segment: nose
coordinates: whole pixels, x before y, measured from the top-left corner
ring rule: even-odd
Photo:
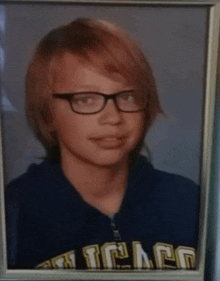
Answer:
[[[109,124],[116,125],[121,123],[123,119],[122,116],[122,112],[117,109],[115,102],[112,99],[108,100],[105,107],[101,113],[103,114],[100,117],[100,121],[104,124]]]

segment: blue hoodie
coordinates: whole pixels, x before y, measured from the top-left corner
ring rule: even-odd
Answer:
[[[102,268],[115,269],[155,269],[159,268],[168,269],[195,269],[195,253],[198,241],[199,193],[199,188],[195,183],[184,177],[156,170],[149,163],[145,157],[141,156],[129,174],[127,189],[118,213],[111,217],[105,215],[82,200],[80,196],[64,175],[60,167],[59,163],[46,161],[38,165],[32,164],[24,175],[12,181],[6,189],[6,210],[8,267],[13,269],[54,268],[98,269]]]

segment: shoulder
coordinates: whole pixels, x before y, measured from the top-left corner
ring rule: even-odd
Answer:
[[[8,262],[10,267],[20,263],[22,259],[22,256],[26,250],[25,245],[29,243],[29,247],[43,229],[48,226],[48,222],[52,220],[56,221],[59,210],[54,215],[54,210],[59,204],[60,194],[63,186],[62,182],[64,177],[58,164],[46,162],[44,162],[38,165],[34,164],[30,165],[26,172],[19,177],[11,181],[6,187],[5,202],[7,237],[7,246]],[[32,241],[28,240],[28,237],[32,237]]]
[[[145,156],[140,156],[136,162],[136,163],[134,167],[131,171],[131,176],[134,177],[141,177],[142,179],[146,178],[152,180],[157,181],[158,184],[162,183],[167,183],[175,185],[176,184],[186,184],[192,186],[196,186],[196,184],[191,180],[183,176],[155,169]]]
[[[5,187],[5,191],[6,205],[7,206],[11,204],[16,205],[20,204],[25,201],[30,201],[32,197],[36,199],[44,194],[44,195],[51,190],[50,185],[51,187],[52,182],[56,182],[56,178],[55,178],[58,173],[59,169],[59,165],[56,163],[43,162],[40,164],[31,164],[25,173],[17,178],[13,180]]]
[[[139,168],[139,172],[136,173],[136,180],[139,184],[134,186],[132,196],[130,196],[131,200],[135,203],[138,213],[148,220],[152,221],[152,230],[159,235],[158,241],[167,241],[168,244],[170,240],[170,233],[172,233],[172,238],[173,244],[180,245],[197,245],[198,226],[199,222],[200,200],[200,190],[199,186],[189,179],[180,175],[178,175],[154,169],[153,167],[146,164],[147,160],[142,158]],[[153,223],[157,220],[157,224]]]
[[[143,198],[143,200],[149,199],[149,197],[155,202],[161,203],[161,205],[169,205],[169,210],[172,210],[172,205],[175,210],[178,206],[181,207],[192,206],[198,209],[199,207],[200,189],[198,185],[191,180],[183,176],[162,171],[154,169],[152,165],[149,163],[145,157],[141,157],[135,171],[133,174],[134,182],[140,183],[137,186],[139,197]]]
[[[190,195],[198,195],[199,190],[199,186],[194,182],[192,180],[180,175],[170,173],[158,170],[154,170],[154,177],[155,183],[157,186],[158,191],[163,193],[165,192],[169,194],[169,196],[176,193],[182,196],[186,195],[189,199]]]
[[[157,170],[149,163],[145,157],[141,157],[131,173],[128,187],[129,201],[131,205],[138,209],[138,213],[143,213],[143,216],[150,217],[157,217],[157,220],[163,221],[162,225],[167,225],[182,222],[183,228],[191,227],[194,229],[198,222],[200,206],[200,188],[191,180],[180,175],[173,174]]]
[[[186,215],[187,213],[190,217],[192,214],[196,215],[199,213],[200,193],[200,189],[198,185],[191,180],[187,178],[180,175],[173,174],[161,171],[155,170],[155,192],[154,194],[156,198],[159,198],[160,202],[163,202],[164,206],[169,206],[168,211],[169,213],[176,212],[176,214],[181,214]]]
[[[156,184],[158,188],[166,189],[166,187],[171,189],[180,189],[183,193],[190,189],[194,190],[194,189],[198,190],[198,185],[191,180],[183,176],[155,169],[152,165],[147,159],[146,157],[142,156],[141,156],[135,167],[132,172],[133,174],[132,176],[136,178],[138,177],[143,181],[154,184]],[[185,187],[185,189],[181,189],[181,187]]]

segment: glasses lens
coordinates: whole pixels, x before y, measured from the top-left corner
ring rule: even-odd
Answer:
[[[145,93],[142,91],[125,91],[127,92],[120,93],[117,97],[117,102],[118,106],[122,111],[129,112],[138,111],[142,110],[146,107],[147,101],[146,93]]]
[[[94,113],[99,111],[102,107],[104,103],[104,97],[101,95],[94,93],[84,93],[82,94],[75,94],[72,99],[72,106],[73,110],[79,113]]]

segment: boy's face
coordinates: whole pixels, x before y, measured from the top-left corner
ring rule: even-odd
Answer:
[[[144,111],[132,113],[121,112],[116,107],[113,100],[109,100],[103,110],[95,114],[85,115],[73,112],[68,101],[60,98],[53,98],[52,103],[53,123],[53,127],[57,135],[61,152],[61,163],[64,157],[70,161],[80,160],[98,166],[109,166],[116,165],[128,160],[128,155],[138,143],[143,132],[144,124]],[[95,92],[102,93],[108,95],[135,88],[127,84],[125,79],[120,76],[114,80],[101,74],[95,67],[80,62],[78,58],[72,54],[66,53],[63,57],[62,61],[59,65],[53,90],[54,93],[70,93]]]

